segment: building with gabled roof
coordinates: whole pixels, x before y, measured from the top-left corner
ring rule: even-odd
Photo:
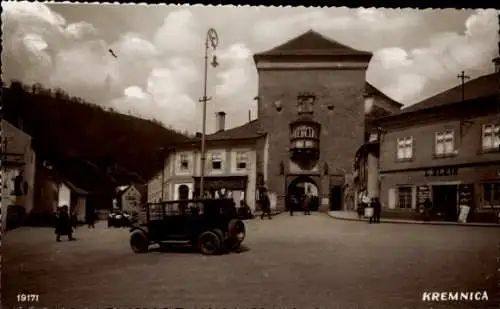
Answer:
[[[266,135],[260,128],[258,120],[253,120],[240,126],[229,129],[225,129],[225,112],[216,113],[217,129],[215,133],[206,135],[206,162],[204,184],[205,191],[213,197],[220,188],[224,188],[232,192],[233,198],[237,204],[243,199],[254,211],[256,206],[256,191],[258,186],[257,165],[258,150],[262,149],[266,139]],[[182,200],[192,198],[199,195],[201,152],[201,138],[198,133],[194,140],[174,145],[166,157],[164,169],[148,183],[148,201],[153,202],[164,200]]]
[[[140,205],[142,201],[142,197],[141,186],[139,185],[130,184],[125,186],[120,186],[116,188],[116,197],[118,204],[117,206],[123,211],[130,213],[139,212],[140,208]]]
[[[380,131],[380,152],[379,171],[371,177],[380,179],[380,197],[384,207],[383,215],[409,218],[423,218],[419,212],[427,198],[433,204],[432,216],[436,220],[458,221],[462,205],[470,208],[469,221],[496,221],[496,211],[500,210],[500,103],[498,99],[498,81],[500,76],[498,72],[463,83],[464,99],[462,100],[462,86],[455,87],[401,110],[401,112],[389,116],[378,118],[375,122]]]
[[[380,92],[372,85],[366,81],[366,71],[372,56],[371,52],[357,50],[325,36],[312,29],[270,50],[255,54],[254,59],[259,76],[258,117],[262,130],[268,133],[268,159],[264,168],[264,181],[270,192],[275,192],[279,209],[300,209],[302,205],[293,201],[300,200],[306,190],[312,190],[315,200],[312,209],[328,210],[339,210],[348,207],[345,202],[346,189],[352,190],[355,172],[353,165],[353,159],[360,146],[368,139],[367,130],[371,124],[371,117],[390,114],[399,111],[401,105]]]
[[[259,187],[267,187],[272,206],[282,210],[301,206],[289,203],[290,197],[303,195],[306,190],[311,190],[314,197],[313,209],[342,209],[346,184],[352,183],[354,173],[352,161],[358,149],[368,138],[367,133],[374,117],[384,116],[399,111],[402,105],[389,98],[367,82],[365,75],[372,53],[354,49],[311,30],[270,50],[258,53],[253,56],[259,77],[258,94],[256,98],[258,106],[258,118],[241,126],[230,129],[224,129],[224,112],[217,113],[218,132],[206,136],[207,153],[205,187],[211,190],[222,186],[235,193],[235,201],[243,198],[252,209],[257,209]],[[170,149],[164,168],[148,185],[148,201],[191,198],[198,193],[201,158],[200,153],[201,139],[198,135],[194,140],[176,145]]]

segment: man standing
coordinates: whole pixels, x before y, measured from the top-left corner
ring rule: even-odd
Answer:
[[[270,200],[266,188],[262,188],[261,193],[261,207],[262,209],[261,220],[263,220],[265,215],[267,214],[268,218],[271,219],[272,219],[271,215],[271,211]]]

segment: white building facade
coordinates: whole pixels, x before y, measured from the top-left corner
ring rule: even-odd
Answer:
[[[124,189],[124,190],[121,194],[121,209],[130,213],[139,211],[139,209],[141,198],[141,194],[137,188],[133,185],[131,185]]]
[[[265,138],[265,134],[257,131],[257,121],[250,122],[242,126],[227,130],[222,129],[224,115],[219,114],[218,122],[219,126],[218,131],[211,135],[207,135],[204,183],[204,192],[213,195],[216,190],[223,188],[227,190],[238,205],[243,200],[252,210],[256,210],[257,185],[257,176],[258,172],[257,159],[258,148]],[[163,200],[176,200],[191,199],[199,196],[199,188],[201,168],[201,161],[200,142],[196,141],[176,146],[165,159],[164,169],[157,174],[148,184],[148,202],[157,202]]]
[[[7,213],[10,206],[18,206],[24,208],[24,214],[27,215],[33,210],[34,204],[34,193],[35,171],[36,156],[31,146],[31,137],[27,134],[7,121],[1,120],[2,142],[2,175],[1,179],[2,190],[1,188],[2,200],[1,204],[2,212],[2,230],[6,225]]]

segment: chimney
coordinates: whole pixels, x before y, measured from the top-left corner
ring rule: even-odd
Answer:
[[[224,131],[225,129],[225,112],[221,111],[216,114],[216,130],[217,132]]]

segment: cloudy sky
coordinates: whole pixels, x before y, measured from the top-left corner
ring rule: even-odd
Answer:
[[[248,120],[248,109],[256,116],[257,75],[251,54],[272,48],[310,29],[356,49],[372,51],[374,55],[367,71],[367,80],[390,97],[406,105],[412,104],[458,84],[457,74],[463,69],[473,78],[493,72],[492,58],[498,55],[497,41],[498,25],[497,12],[493,10],[387,10],[383,9],[227,7],[121,5],[51,4],[20,2],[2,2],[3,35],[2,72],[6,80],[16,79],[29,83],[39,82],[48,87],[57,87],[91,102],[145,118],[154,118],[179,130],[199,131],[201,127],[201,104],[197,101],[202,94],[204,40],[208,27],[215,27],[221,39],[216,51],[220,66],[209,71],[208,95],[213,97],[208,106],[207,128],[210,133],[215,127],[214,114],[221,109],[227,112],[227,127],[239,126]],[[107,50],[111,48],[117,54],[115,59]]]

